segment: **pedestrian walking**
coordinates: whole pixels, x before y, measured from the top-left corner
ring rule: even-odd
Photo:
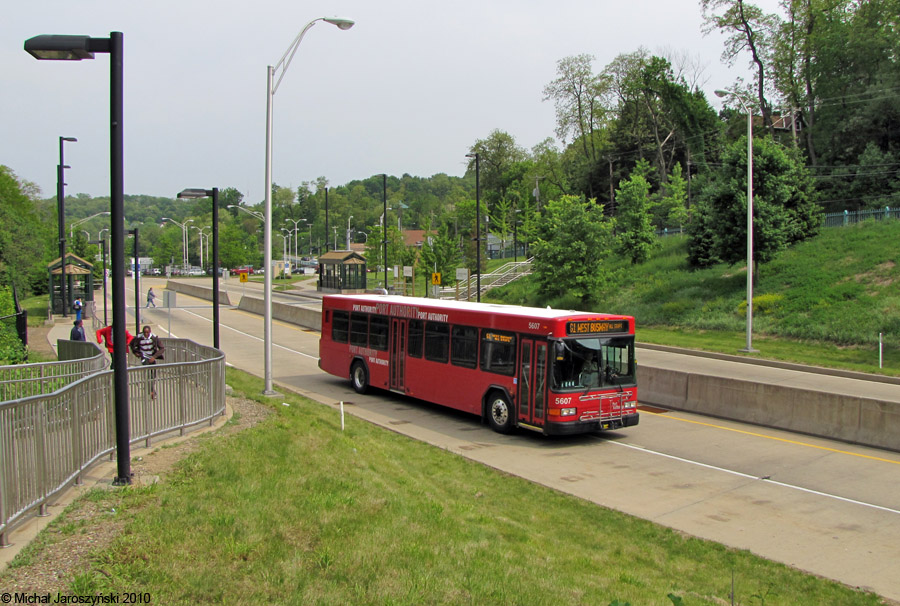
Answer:
[[[146,306],[147,308],[152,307],[156,308],[155,301],[156,295],[151,286],[147,293],[147,301]]]
[[[83,321],[80,319],[76,319],[73,324],[74,325],[70,332],[70,340],[75,341],[86,341],[86,336],[83,327]]]
[[[80,297],[76,297],[73,303],[73,309],[76,314],[76,320],[82,320],[82,314],[83,304]]]
[[[96,331],[96,335],[97,343],[103,343],[105,340],[105,346],[111,357],[114,351],[112,332],[113,328],[111,324],[107,326]],[[133,339],[133,337],[126,328],[125,332],[126,338],[126,347]]]
[[[142,333],[132,340],[130,344],[131,350],[134,355],[140,358],[142,365],[155,365],[158,360],[163,360],[164,347],[157,336],[153,334],[149,325],[145,325],[142,330]],[[151,399],[156,399],[156,394],[155,386],[156,380],[156,370],[149,371],[149,390]]]

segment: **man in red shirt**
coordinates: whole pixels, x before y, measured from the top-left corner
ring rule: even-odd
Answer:
[[[97,342],[102,343],[105,339],[105,345],[109,354],[112,355],[114,350],[113,348],[112,335],[112,325],[109,325],[96,331]],[[126,345],[130,344],[133,338],[126,328],[125,332],[126,338]]]

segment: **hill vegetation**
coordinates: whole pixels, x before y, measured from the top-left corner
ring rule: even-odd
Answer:
[[[900,350],[900,252],[896,244],[900,236],[900,221],[883,221],[823,230],[818,236],[789,248],[768,264],[761,264],[754,292],[754,335],[810,344],[814,347],[874,351],[882,332],[886,351]],[[628,259],[616,258],[606,261],[614,266],[611,281],[594,295],[586,306],[576,297],[543,298],[530,277],[491,292],[492,298],[508,303],[569,308],[579,308],[635,315],[639,340],[658,341],[650,327],[664,327],[682,333],[717,333],[734,336],[742,335],[746,325],[746,266],[720,263],[708,268],[691,270],[686,257],[687,237],[666,237],[645,263],[633,266]],[[734,353],[741,340],[736,338],[727,353]]]

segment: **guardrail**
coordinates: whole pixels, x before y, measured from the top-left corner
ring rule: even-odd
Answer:
[[[49,499],[73,483],[79,484],[82,473],[102,457],[115,452],[115,413],[112,370],[83,370],[58,372],[51,381],[26,376],[24,384],[44,388],[55,385],[56,390],[0,402],[0,547],[8,546],[8,533],[36,510],[44,514]],[[225,358],[221,351],[183,339],[164,339],[166,363],[149,366],[128,367],[131,443],[143,441],[149,446],[153,437],[176,432],[182,435],[191,428],[214,420],[225,411]],[[15,376],[15,367],[1,367],[0,376]],[[51,368],[67,368],[76,362],[44,364]],[[10,381],[7,386],[9,393],[18,393]],[[91,359],[81,361],[86,367],[95,362]]]
[[[521,262],[511,262],[504,265],[493,272],[480,275],[481,294],[492,288],[502,286],[531,273],[531,259]],[[458,291],[461,298],[467,297],[470,299],[476,296],[478,281],[477,274],[472,274],[467,281],[460,282],[458,287],[441,288],[439,294],[440,299],[455,299]]]
[[[24,364],[20,365],[0,366],[0,402],[52,393],[91,374],[101,371],[109,365],[109,361],[98,347],[86,342],[65,341],[65,349],[61,349],[59,355],[61,360],[57,362]]]

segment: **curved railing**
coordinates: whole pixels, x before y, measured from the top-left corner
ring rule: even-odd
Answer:
[[[0,403],[0,548],[8,545],[8,533],[36,511],[44,513],[49,499],[73,483],[80,483],[80,475],[101,457],[113,453],[116,447],[113,372],[109,370],[89,370],[91,362],[80,360],[84,368],[59,369],[73,362],[47,364],[52,379],[45,380],[38,369],[23,373],[23,389],[14,388],[15,367],[0,367],[5,393],[36,393]],[[225,358],[221,351],[182,339],[161,339],[165,347],[165,363],[149,366],[128,367],[131,443],[143,441],[147,447],[153,437],[176,432],[181,434],[195,426],[211,422],[225,411]],[[50,386],[56,387],[55,391],[38,390]]]
[[[83,378],[96,373],[109,366],[109,361],[99,348],[91,343],[72,341],[60,341],[59,362],[37,363],[6,366],[0,366],[0,402],[22,399],[27,397],[51,393]]]

